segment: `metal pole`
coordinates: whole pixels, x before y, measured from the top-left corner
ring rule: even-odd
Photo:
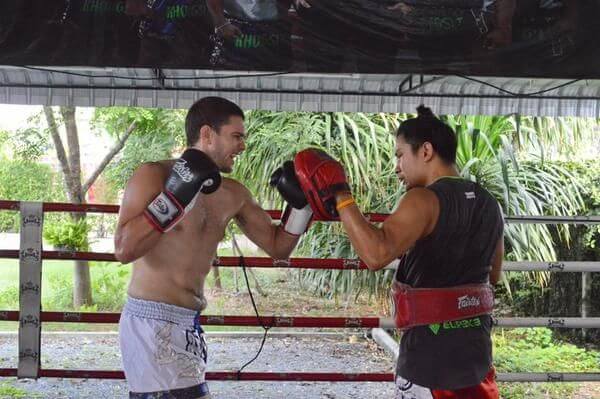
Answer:
[[[585,319],[589,317],[592,309],[591,302],[592,280],[592,276],[590,272],[583,272],[581,276],[582,287],[581,288],[581,317]],[[584,340],[586,339],[587,329],[582,327],[582,336]]]

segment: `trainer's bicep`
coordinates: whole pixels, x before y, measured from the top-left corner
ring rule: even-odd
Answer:
[[[402,198],[397,208],[383,223],[382,228],[385,237],[384,242],[388,247],[394,258],[402,255],[416,243],[420,239],[425,237],[431,232],[434,216],[434,207],[432,203],[435,199],[434,194],[421,190],[411,190]]]
[[[503,236],[498,240],[491,263],[490,279],[490,283],[493,285],[497,284],[500,279],[501,275],[502,265],[504,254],[504,241]]]

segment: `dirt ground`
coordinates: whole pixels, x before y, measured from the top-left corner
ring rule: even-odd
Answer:
[[[364,338],[364,330],[305,329],[312,336],[272,336],[267,340],[262,355],[245,371],[392,372],[394,366],[389,356],[371,341]],[[43,331],[71,331],[43,335],[42,368],[122,369],[115,325],[91,325],[50,323]],[[265,296],[253,289],[260,313],[265,315],[340,316],[382,316],[386,314],[385,303],[362,297],[355,301],[354,297],[336,300],[320,297],[300,288],[293,273],[268,273],[258,273]],[[387,383],[234,382],[210,381],[210,388],[214,398],[259,398],[272,399],[320,398],[331,399],[354,398],[377,399],[392,398],[394,385]],[[33,398],[127,398],[127,388],[124,381],[68,379],[17,380],[13,378],[0,378],[0,398],[16,397]],[[216,330],[241,330],[234,327],[207,327],[209,350],[209,370],[236,370],[257,352],[261,337],[244,338],[215,335]],[[206,289],[209,307],[204,314],[227,315],[252,315],[254,311],[244,284],[240,278],[239,292],[235,292],[229,271],[223,271],[226,290]],[[0,367],[17,367],[17,339],[15,334],[0,334]],[[600,383],[581,383],[578,392],[570,397],[577,399],[600,398]],[[73,333],[74,329],[88,330],[95,329],[100,333],[82,334]],[[331,335],[315,336],[315,332],[327,332]],[[272,329],[276,334],[284,330]],[[255,328],[247,330],[260,331]]]
[[[266,340],[262,355],[244,371],[374,372],[391,372],[393,368],[390,358],[371,341],[356,335],[343,335],[318,337],[314,336],[288,337],[274,336]],[[209,385],[214,398],[263,398],[267,399],[334,398],[387,398],[393,395],[393,383],[381,383],[236,382],[212,381]],[[67,368],[112,370],[122,369],[117,336],[113,334],[71,334],[42,335],[42,368]],[[0,379],[5,397],[11,397],[6,386],[16,388],[12,397],[20,394],[28,398],[126,398],[128,390],[124,381],[81,379],[61,379],[17,380],[13,378]],[[209,336],[209,370],[236,370],[244,363],[253,357],[259,347],[261,337],[243,338]],[[17,336],[5,336],[0,339],[0,367],[16,367],[17,357]]]

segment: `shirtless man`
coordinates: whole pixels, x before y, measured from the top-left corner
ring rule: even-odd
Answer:
[[[238,106],[223,98],[207,97],[198,101],[189,109],[185,124],[188,148],[179,159],[145,163],[137,169],[127,184],[123,197],[115,239],[115,256],[122,263],[133,262],[133,271],[128,290],[128,299],[122,313],[119,326],[120,342],[124,369],[132,398],[161,397],[208,398],[209,394],[204,378],[206,366],[206,346],[198,317],[207,304],[203,292],[204,283],[227,225],[233,218],[250,239],[275,259],[287,258],[308,226],[312,213],[306,203],[298,205],[286,188],[291,177],[279,170],[277,186],[283,197],[302,209],[288,207],[281,225],[275,225],[269,216],[253,199],[248,189],[240,183],[219,174],[231,172],[237,156],[245,149],[244,114]]]
[[[340,220],[355,251],[371,270],[381,269],[396,259],[400,259],[392,287],[417,288],[421,297],[426,294],[435,307],[419,306],[417,311],[402,298],[394,296],[394,303],[403,316],[415,321],[402,335],[396,374],[396,399],[468,398],[495,399],[499,397],[492,357],[490,308],[480,313],[478,309],[485,297],[458,293],[456,299],[448,299],[452,289],[459,291],[476,287],[476,295],[491,289],[489,283],[496,284],[500,277],[503,254],[503,220],[500,206],[494,197],[477,183],[460,178],[455,164],[457,143],[455,133],[426,107],[419,106],[418,117],[402,122],[396,133],[397,174],[407,189],[394,212],[379,226],[372,224],[363,216],[351,194],[343,166],[320,149],[307,149],[297,154],[294,161],[296,173],[317,218],[329,220]],[[421,322],[443,307],[446,317],[462,309],[465,317]]]

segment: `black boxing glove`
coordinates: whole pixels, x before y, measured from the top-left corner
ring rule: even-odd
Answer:
[[[313,213],[302,190],[295,174],[294,165],[292,161],[286,161],[283,166],[277,169],[272,175],[270,181],[270,185],[276,188],[284,199],[288,204],[285,209],[282,218],[282,225],[285,231],[293,235],[299,235],[305,232],[308,228],[312,219]]]
[[[221,175],[218,167],[210,157],[200,150],[189,148],[176,161],[166,182],[164,189],[147,207],[144,214],[156,229],[161,232],[166,232],[173,228],[193,206],[199,193],[210,194],[217,190],[221,183]]]

